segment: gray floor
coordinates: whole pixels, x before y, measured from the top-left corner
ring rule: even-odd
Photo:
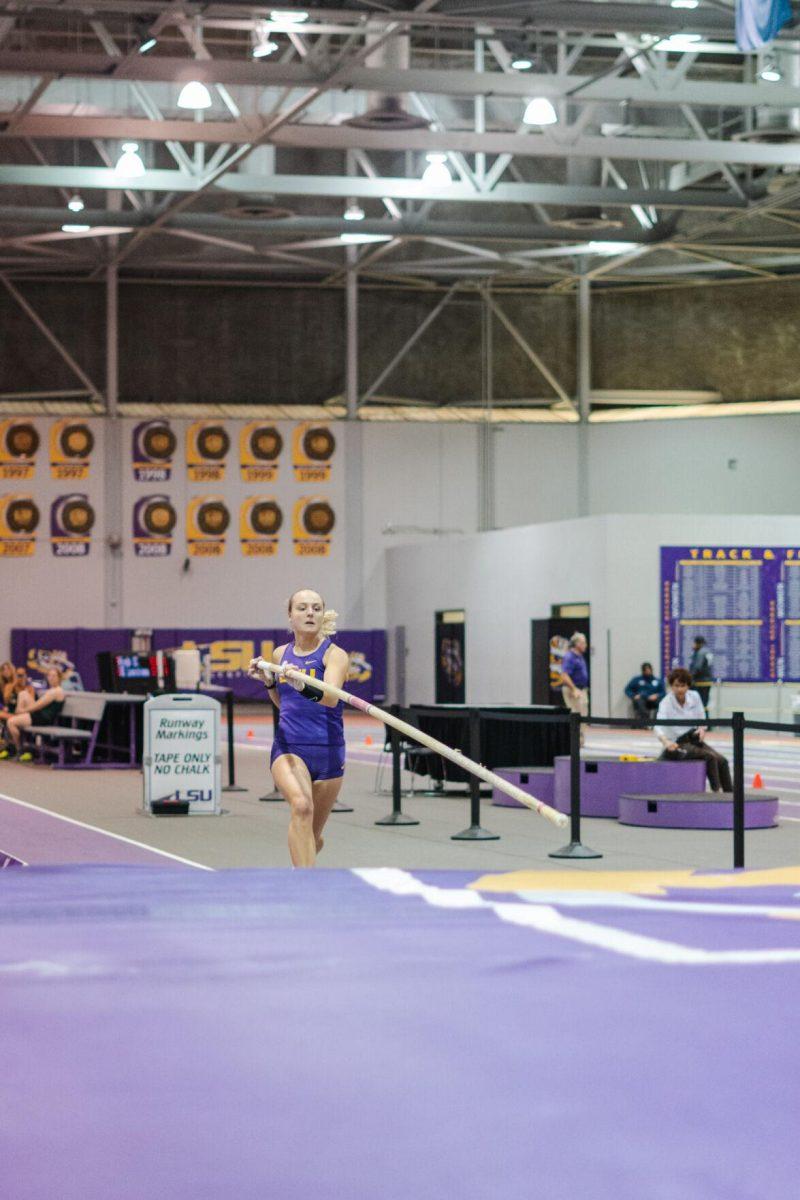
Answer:
[[[646,869],[683,868],[724,869],[732,865],[732,834],[703,831],[646,830],[622,826],[611,820],[588,819],[583,822],[582,841],[604,856],[584,863],[550,859],[547,853],[567,841],[563,833],[531,812],[483,805],[482,824],[501,838],[499,842],[451,842],[451,835],[468,826],[468,801],[462,797],[408,797],[403,807],[421,822],[415,827],[383,828],[373,824],[391,809],[390,796],[373,794],[375,767],[350,763],[342,798],[354,807],[353,813],[332,814],[326,832],[326,844],[318,865],[328,867],[384,866],[481,870],[548,869]],[[284,803],[262,803],[257,798],[272,789],[263,751],[244,747],[237,751],[237,776],[248,792],[224,795],[225,814],[218,818],[154,818],[141,813],[142,775],[133,771],[58,772],[48,768],[6,762],[0,765],[0,793],[214,868],[287,866],[286,832],[288,813]],[[776,829],[748,832],[746,840],[747,867],[776,867],[800,863],[800,821],[782,821]],[[11,831],[0,830],[0,845],[12,855]]]

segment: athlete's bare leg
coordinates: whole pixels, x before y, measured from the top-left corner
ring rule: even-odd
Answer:
[[[343,776],[333,779],[314,782],[312,788],[314,810],[313,815],[313,829],[317,854],[321,851],[324,844],[322,836],[322,831],[330,814],[331,810],[337,799],[343,782]]]
[[[271,769],[275,785],[290,805],[291,813],[288,836],[289,851],[292,863],[297,867],[312,867],[317,857],[313,824],[314,812],[313,784],[307,767],[301,759],[291,754],[283,754],[274,760]]]
[[[32,724],[32,719],[29,712],[20,712],[7,718],[6,726],[7,732],[15,748],[19,749],[21,742],[21,731]]]

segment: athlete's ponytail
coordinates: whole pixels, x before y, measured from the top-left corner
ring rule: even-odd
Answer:
[[[336,624],[338,617],[338,613],[333,609],[328,610],[326,609],[323,614],[321,629],[322,634],[327,637],[332,637],[336,632]]]

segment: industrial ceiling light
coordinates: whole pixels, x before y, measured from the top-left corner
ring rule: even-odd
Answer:
[[[585,250],[587,253],[610,256],[620,254],[628,253],[638,248],[639,243],[622,241],[610,241],[601,240],[597,241],[591,241],[586,245]],[[578,251],[584,248],[577,247]]]
[[[522,51],[513,57],[510,65],[513,70],[520,71],[524,71],[532,69],[533,65],[533,60],[526,52]]]
[[[350,199],[348,203],[343,215],[344,220],[357,222],[364,220],[365,216],[364,210],[356,200]]]
[[[452,178],[446,162],[447,155],[443,153],[427,153],[426,158],[428,164],[422,175],[422,182],[432,186],[446,186],[452,183]]]
[[[687,9],[691,10],[697,8],[699,4],[699,0],[670,0],[671,7],[678,9]]]
[[[186,83],[180,92],[177,102],[178,107],[194,110],[202,110],[211,107],[212,101],[208,88],[200,81],[194,80]]]
[[[384,242],[392,240],[391,235],[381,235],[365,233],[347,233],[339,234],[340,241],[345,244],[362,244],[380,242]]]
[[[277,42],[273,41],[270,35],[270,27],[268,23],[264,21],[257,21],[252,32],[252,57],[257,58],[262,58],[267,57],[276,52],[279,47]]]
[[[782,74],[778,66],[777,61],[774,55],[771,54],[766,56],[763,64],[759,73],[759,77],[763,80],[769,82],[780,82],[782,78]]]
[[[523,123],[535,126],[542,126],[554,124],[558,119],[556,111],[551,101],[545,97],[534,97],[528,102],[523,115]]]
[[[122,145],[122,152],[115,168],[117,174],[129,178],[136,178],[145,174],[145,166],[138,152],[138,142],[127,142]]]
[[[78,213],[84,210],[85,205],[80,195],[76,193],[77,194],[72,195],[67,202],[67,207],[71,212]]]
[[[69,233],[77,233],[89,231],[91,227],[87,224],[71,223],[65,223],[61,225],[62,232]]]
[[[702,41],[702,35],[695,33],[681,33],[673,34],[657,43],[654,49],[661,51],[670,51],[677,52],[686,51],[694,48],[696,44]]]
[[[304,24],[309,18],[309,14],[307,11],[293,10],[272,10],[270,14],[271,20],[279,24],[292,25]]]
[[[139,54],[145,54],[157,45],[157,38],[152,32],[149,26],[149,19],[140,17],[134,20],[134,27],[138,44],[137,50]]]

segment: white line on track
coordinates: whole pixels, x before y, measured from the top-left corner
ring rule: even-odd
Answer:
[[[145,850],[195,868],[213,872],[214,868],[157,848],[147,844],[58,813],[0,792],[0,799],[40,813],[53,818],[100,834],[110,838]]]

